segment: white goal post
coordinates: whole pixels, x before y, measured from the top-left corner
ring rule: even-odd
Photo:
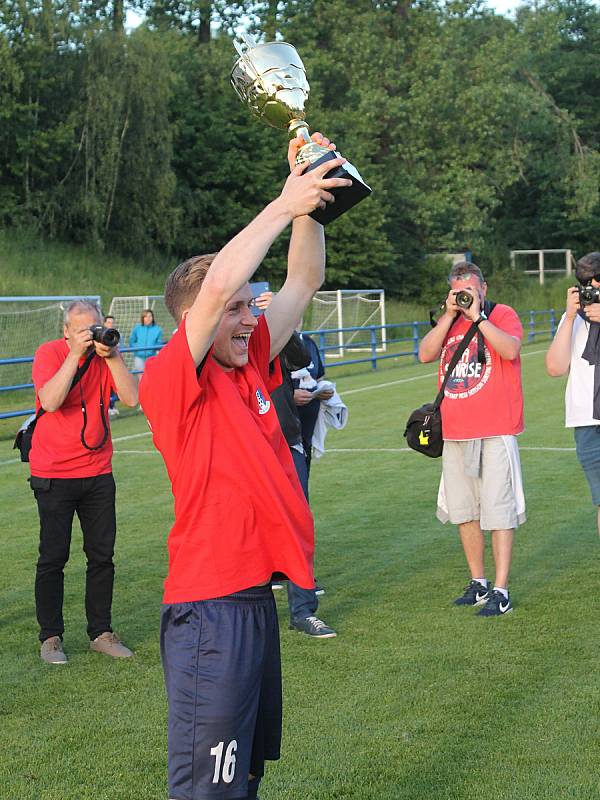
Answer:
[[[537,256],[536,269],[531,268],[523,270],[524,274],[537,275],[540,285],[544,285],[545,281],[545,276],[549,274],[561,274],[567,277],[571,275],[576,264],[575,259],[570,249],[533,249],[529,250],[511,250],[510,255],[512,269],[516,268],[517,257],[524,257],[526,263],[532,261],[531,256]],[[549,267],[546,257],[548,255],[556,256],[557,254],[562,257],[550,259],[556,264],[562,263],[560,267]],[[524,259],[519,258],[520,262]]]
[[[370,350],[374,339],[378,353],[386,350],[385,309],[385,289],[339,289],[318,291],[313,298],[310,310],[310,317],[306,316],[303,327],[314,331],[334,330],[318,338],[324,339],[327,355],[331,357],[343,357],[346,351],[359,351]],[[339,330],[350,328],[355,330]],[[376,327],[372,332],[371,326]]]

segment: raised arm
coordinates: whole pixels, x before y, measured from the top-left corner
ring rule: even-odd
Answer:
[[[341,179],[324,179],[324,174],[332,168],[345,162],[338,158],[304,175],[305,165],[294,168],[287,180],[279,197],[273,201],[245,228],[220,251],[213,262],[186,319],[186,333],[192,357],[197,365],[201,363],[212,343],[227,302],[242,288],[255,272],[273,242],[292,220],[306,215],[332,199],[328,189],[347,184]]]
[[[579,307],[579,296],[577,287],[570,287],[567,291],[567,297],[565,315],[553,340],[547,352],[545,359],[547,373],[552,377],[561,377],[569,372],[571,358],[571,345],[574,321]]]
[[[79,360],[85,356],[89,351],[93,342],[91,333],[87,327],[80,330],[72,332],[70,338],[70,349],[65,359],[57,372],[38,389],[38,398],[42,408],[47,412],[54,412],[61,407],[70,390],[72,381],[78,368]]]
[[[271,339],[271,359],[277,356],[288,341],[314,294],[323,283],[325,272],[325,240],[323,227],[307,215],[294,220],[288,255],[288,267],[286,279],[282,288],[276,295],[265,312]],[[300,137],[290,142],[288,158],[292,167],[298,149],[305,141]],[[351,180],[333,178],[333,182],[321,180],[328,188],[351,185]],[[316,132],[312,137],[314,141],[335,150],[335,144]],[[321,177],[341,161],[330,161],[315,170]],[[334,197],[325,191],[324,202],[333,202]]]
[[[445,339],[456,317],[456,313],[449,307],[438,321],[435,327],[433,328],[424,336],[419,345],[418,357],[421,362],[426,363],[437,360],[440,356]],[[454,297],[451,301],[454,302]]]

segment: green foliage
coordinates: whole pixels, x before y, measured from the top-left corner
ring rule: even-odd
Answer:
[[[122,5],[85,1],[4,0],[0,5],[0,218],[6,226],[22,226],[48,236],[141,257],[152,252],[182,257],[218,249],[276,195],[286,175],[285,135],[260,124],[240,102],[228,82],[235,53],[230,35],[242,26],[293,42],[303,58],[312,89],[306,117],[311,127],[332,137],[373,188],[372,196],[328,228],[328,287],[384,285],[390,294],[417,299],[423,282],[414,278],[428,253],[468,249],[505,263],[510,248],[569,247],[579,254],[598,248],[600,165],[600,9],[590,0],[554,0],[521,7],[515,21],[496,15],[478,0],[391,2],[317,0],[225,2],[221,0],[138,0],[147,22],[128,36],[122,35]],[[276,287],[284,277],[286,236],[274,245],[263,267]]]

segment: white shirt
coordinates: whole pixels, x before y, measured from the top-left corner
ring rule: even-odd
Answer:
[[[595,367],[581,357],[587,343],[589,324],[578,315],[574,318],[571,342],[571,357],[569,374],[565,394],[566,428],[597,425],[600,421],[593,418],[594,374]],[[566,314],[562,315],[559,327],[563,324]]]

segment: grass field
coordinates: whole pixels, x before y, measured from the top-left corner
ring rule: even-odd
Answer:
[[[450,603],[468,580],[455,530],[437,523],[433,515],[441,463],[404,450],[403,427],[410,410],[435,396],[432,365],[409,365],[339,378],[338,386],[350,410],[347,429],[329,434],[330,451],[315,465],[310,485],[317,526],[317,575],[326,588],[319,614],[340,633],[335,640],[317,641],[287,630],[286,601],[279,597],[284,673],[285,711],[282,761],[268,767],[261,800],[557,800],[598,798],[599,695],[598,552],[595,513],[567,431],[563,427],[563,382],[546,378],[540,345],[525,347],[523,360],[527,430],[520,439],[529,520],[517,535],[512,582],[514,613],[503,619],[483,619]],[[142,415],[133,415],[113,422],[119,522],[114,626],[137,655],[131,661],[115,662],[87,650],[83,604],[84,563],[79,529],[75,530],[65,598],[67,667],[48,667],[39,660],[33,602],[33,586],[38,521],[24,466],[14,462],[8,441],[0,442],[0,504],[4,573],[0,594],[0,714],[0,797],[7,800],[166,800],[165,704],[158,648],[158,617],[172,504],[162,460],[153,450]]]

